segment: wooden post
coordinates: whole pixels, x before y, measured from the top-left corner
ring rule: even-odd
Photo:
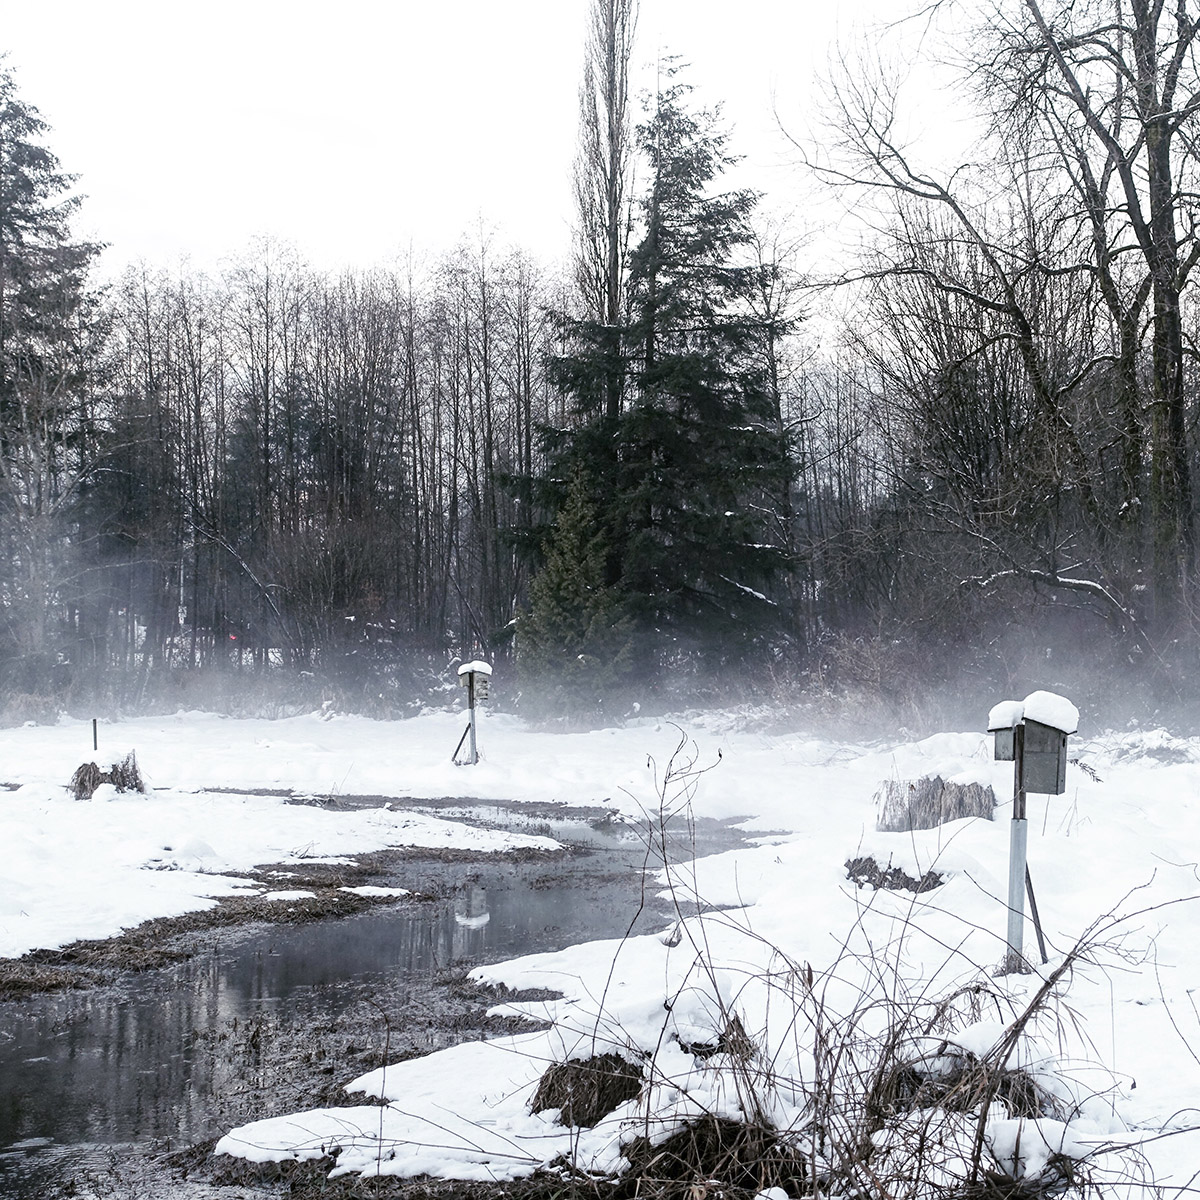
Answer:
[[[94,752],[98,751],[98,722],[96,718],[93,718],[92,724],[93,740],[93,748]]]

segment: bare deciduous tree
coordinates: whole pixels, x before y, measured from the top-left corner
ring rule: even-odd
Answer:
[[[579,224],[575,275],[586,319],[615,332],[624,314],[626,265],[630,225],[629,191],[633,157],[633,139],[629,108],[629,63],[637,22],[637,0],[592,0],[582,86],[580,90],[580,131],[574,181]],[[621,378],[614,371],[607,385],[606,414],[615,418],[621,403]]]

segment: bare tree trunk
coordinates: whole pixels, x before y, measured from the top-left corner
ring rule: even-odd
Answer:
[[[586,319],[603,327],[609,335],[607,350],[611,365],[605,388],[605,412],[611,419],[619,414],[624,383],[620,369],[619,327],[624,316],[626,256],[630,224],[628,195],[632,156],[632,138],[628,104],[628,70],[637,21],[637,0],[592,0],[580,103],[579,147],[575,168],[575,191],[579,224],[576,263],[576,279]]]

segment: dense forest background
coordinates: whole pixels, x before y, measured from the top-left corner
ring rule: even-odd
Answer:
[[[333,275],[313,271],[287,247],[263,239],[218,274],[142,268],[103,288],[94,279],[100,247],[72,237],[73,184],[48,147],[49,130],[0,61],[0,711],[7,720],[168,705],[286,713],[326,702],[379,716],[410,713],[451,685],[458,660],[498,660],[496,697],[542,719],[610,719],[630,710],[755,696],[789,704],[873,701],[913,720],[935,705],[1054,685],[1087,705],[1190,703],[1200,643],[1196,595],[1197,311],[1192,275],[1200,256],[1200,76],[1195,55],[1200,16],[1191,2],[1001,0],[955,43],[963,95],[979,118],[980,144],[941,176],[919,168],[898,136],[897,86],[862,63],[833,80],[827,135],[806,150],[805,172],[870,216],[863,252],[820,278],[804,261],[804,245],[761,220],[757,195],[725,183],[734,149],[677,64],[663,62],[657,94],[639,102],[627,85],[637,17],[633,0],[594,0],[580,99],[576,252],[568,265],[544,265],[484,230],[446,257]]]

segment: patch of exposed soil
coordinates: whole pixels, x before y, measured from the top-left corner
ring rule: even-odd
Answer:
[[[347,1080],[383,1066],[411,1059],[466,1041],[526,1032],[539,1028],[539,1024],[519,1017],[490,1015],[488,1010],[516,994],[470,983],[465,965],[439,972],[423,986],[411,988],[389,983],[357,986],[351,999],[339,1010],[266,1011],[197,1035],[196,1051],[239,1084],[223,1101],[223,1120],[231,1126],[261,1117],[313,1107],[336,1107],[383,1103],[360,1092],[346,1092]]]
[[[860,856],[846,861],[847,877],[860,888],[869,885],[880,890],[907,891],[919,894],[932,890],[944,882],[943,877],[935,871],[928,870],[918,879],[911,876],[900,867],[889,865],[885,867],[870,856]]]
[[[337,1158],[328,1156],[312,1160],[257,1164],[224,1156],[211,1158],[212,1141],[168,1158],[168,1163],[182,1180],[199,1178],[217,1187],[254,1189],[256,1195],[285,1197],[289,1200],[487,1200],[557,1200],[576,1195],[601,1200],[614,1193],[613,1183],[599,1179],[577,1179],[578,1191],[567,1174],[542,1170],[518,1181],[490,1183],[426,1177],[407,1179],[391,1177],[365,1178],[352,1174],[329,1179]]]
[[[114,938],[77,941],[58,949],[33,951],[15,962],[62,968],[79,967],[101,972],[138,971],[159,967],[188,958],[195,952],[190,936],[198,932],[260,922],[291,924],[349,915],[370,906],[374,900],[324,887],[311,897],[283,901],[267,899],[260,895],[222,898],[214,908],[173,917],[150,919]]]
[[[526,820],[582,821],[592,825],[619,823],[618,809],[609,805],[608,797],[591,804],[575,804],[557,801],[523,801],[475,799],[463,796],[410,799],[377,795],[303,794],[287,792],[289,803],[310,805],[344,811],[385,806],[398,810],[410,808],[424,812],[475,810],[480,812],[490,810],[507,814],[519,813]],[[244,794],[280,795],[278,791],[257,789]]]

